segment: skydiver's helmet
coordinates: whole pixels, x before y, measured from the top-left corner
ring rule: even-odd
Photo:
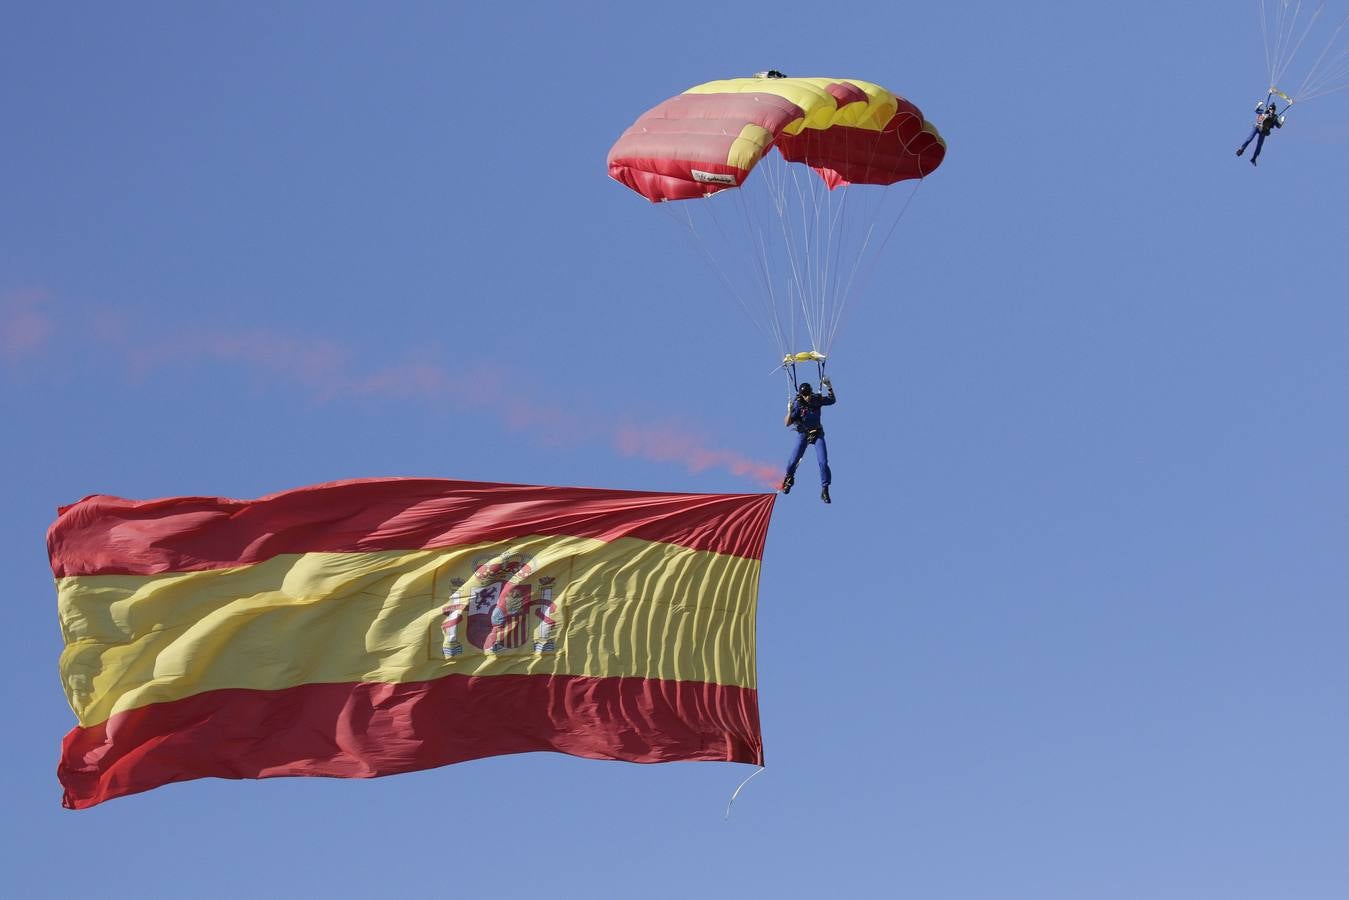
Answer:
[[[1274,116],[1277,112],[1277,107],[1274,102],[1270,102],[1268,106],[1268,113]]]
[[[812,387],[809,383],[803,382],[798,386],[798,394],[802,397],[807,397],[811,396],[813,392]]]

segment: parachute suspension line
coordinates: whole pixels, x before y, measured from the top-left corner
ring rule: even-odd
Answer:
[[[812,289],[816,299],[816,307],[818,311],[818,321],[824,321],[826,306],[829,299],[824,289],[824,279],[826,275],[830,249],[832,244],[833,208],[833,192],[827,189],[820,190],[818,184],[812,183],[812,196],[816,201],[816,216],[819,229],[815,243],[816,251],[816,263],[812,283]]]
[[[913,201],[924,180],[920,178],[914,181],[914,187],[900,209],[879,246],[871,257],[861,281],[857,286],[860,293],[870,281],[878,265],[884,250]],[[835,319],[831,324],[830,339],[831,343],[843,320],[846,307],[840,306]],[[846,300],[852,293],[852,284],[858,272],[858,268],[862,263],[863,257],[860,253],[844,294]],[[870,242],[874,228],[868,229],[867,242]]]
[[[852,289],[859,269],[862,265],[876,228],[876,222],[873,220],[868,223],[865,236],[854,262],[848,279],[841,293],[841,299],[835,316],[831,322],[829,343],[832,347],[833,337],[841,320],[843,311],[847,306],[847,299],[852,296]],[[888,185],[885,190],[888,194]]]
[[[840,193],[821,180],[819,188],[822,192],[825,200],[825,220],[826,226],[817,289],[820,297],[821,317],[822,326],[828,321],[837,298],[829,289],[835,245],[835,238],[838,233],[842,214],[846,207],[847,193]],[[821,350],[827,354],[829,349],[822,346]],[[836,196],[840,201],[835,204]]]
[[[1320,96],[1349,88],[1349,47],[1339,43],[1349,18],[1348,14],[1338,23],[1325,46],[1307,71],[1299,87],[1290,94],[1279,89],[1327,8],[1327,0],[1260,0],[1261,29],[1269,78],[1269,92],[1266,98],[1267,105],[1276,95],[1283,99],[1287,107]],[[1273,13],[1268,9],[1268,1],[1276,4]]]
[[[847,299],[839,294],[840,281],[839,274],[842,268],[843,247],[846,245],[848,220],[845,214],[852,194],[851,185],[844,185],[839,206],[838,223],[836,227],[837,239],[834,243],[832,258],[827,270],[824,289],[831,298],[834,309]],[[826,346],[820,349],[827,354],[832,352],[832,335],[826,335]]]
[[[1349,47],[1345,47],[1335,56],[1325,70],[1317,75],[1315,80],[1309,87],[1307,96],[1312,97],[1320,96],[1349,88]],[[1342,22],[1340,29],[1345,28]]]
[[[847,219],[845,215],[851,194],[851,185],[844,185],[839,189],[842,193],[837,213],[830,230],[830,250],[826,256],[826,264],[822,278],[821,293],[830,298],[829,314],[826,320],[832,320],[834,309],[847,298],[840,297],[838,292],[840,263],[847,230]],[[832,336],[826,331],[825,346],[820,348],[826,355],[832,351]],[[830,190],[831,197],[836,191]]]
[[[857,225],[849,222],[855,212],[870,212],[873,218],[883,203],[867,203],[875,189],[863,190],[863,201],[853,198],[848,185],[841,185],[836,196],[824,179],[808,169],[816,161],[805,158],[803,166],[790,165],[776,153],[773,159],[763,158],[757,169],[763,192],[741,192],[741,198],[758,197],[779,221],[773,230],[779,235],[784,265],[776,266],[767,239],[770,231],[754,229],[748,217],[758,208],[746,198],[744,207],[762,282],[774,284],[771,300],[780,313],[779,319],[793,322],[788,340],[795,342],[795,318],[800,316],[812,349],[827,353],[831,341],[830,330],[839,317],[839,304],[845,299],[839,289],[848,273],[843,256],[852,252],[842,239]],[[778,291],[774,271],[787,282],[784,290]],[[792,342],[788,350],[801,349]]]
[[[1265,0],[1260,0],[1261,16],[1260,14],[1261,24],[1262,42],[1266,60],[1266,66],[1270,83],[1273,84],[1273,72],[1274,68],[1271,56],[1267,21],[1268,17],[1265,4]]]
[[[1274,74],[1281,65],[1281,60],[1279,53],[1282,42],[1283,28],[1283,19],[1287,9],[1287,0],[1273,0],[1276,4],[1276,9],[1273,24],[1273,44],[1269,52],[1271,65],[1268,73],[1269,83],[1273,83]]]
[[[1311,87],[1308,92],[1303,95],[1304,99],[1311,99],[1344,90],[1349,88],[1349,50],[1346,50],[1337,68],[1328,71],[1326,75]]]
[[[1349,46],[1342,47],[1327,63],[1326,59],[1349,22],[1349,13],[1339,23],[1321,53],[1313,64],[1297,93],[1298,99],[1304,100],[1334,92],[1349,87]]]
[[[790,350],[790,346],[794,341],[794,319],[790,324],[790,333],[785,335],[778,311],[779,305],[776,298],[775,284],[762,229],[756,226],[743,190],[735,192],[745,226],[745,233],[753,243],[756,254],[754,261],[764,292],[761,296],[768,314],[771,319],[778,342],[778,351],[785,356]]]
[[[812,170],[815,160],[803,159],[804,166],[790,166],[780,158],[771,162],[766,159],[759,164],[761,182],[771,200],[773,213],[779,216],[778,230],[787,264],[783,268],[788,287],[781,298],[785,315],[793,316],[799,311],[812,348],[828,354],[849,293],[840,289],[858,262],[855,255],[864,259],[866,247],[858,254],[849,233],[868,224],[849,221],[863,213],[873,224],[886,205],[885,191],[869,185],[859,200],[853,197],[850,184],[831,190],[825,180]],[[879,149],[870,149],[873,161]]]
[[[1324,9],[1324,1],[1314,11],[1302,32],[1301,36],[1286,55],[1282,67],[1275,74],[1270,83],[1273,88],[1277,89],[1277,85],[1281,82],[1289,67],[1297,55]],[[1297,12],[1296,11],[1293,24],[1295,29]],[[1291,103],[1292,99],[1285,94],[1284,97]],[[1298,11],[1300,11],[1301,0],[1299,0]],[[1293,32],[1290,28],[1290,41]]]
[[[756,165],[755,185],[734,191],[735,198],[706,197],[704,206],[691,201],[680,211],[672,208],[664,212],[678,218],[708,263],[758,330],[777,346],[790,385],[795,388],[801,376],[793,363],[814,359],[813,355],[787,362],[807,347],[821,356],[829,356],[853,300],[868,285],[922,182],[918,179],[902,199],[893,184],[875,184],[873,177],[893,144],[867,144],[867,153],[855,161],[866,165],[852,172],[857,184],[847,180],[831,189],[828,180],[820,175],[814,153],[790,163],[770,146]],[[715,206],[731,202],[740,210],[722,214]],[[817,359],[817,376],[825,375],[823,359]],[[804,333],[797,344],[799,316]],[[730,259],[740,260],[739,265],[727,265]]]
[[[865,258],[881,211],[884,207],[884,199],[889,193],[889,185],[886,185],[878,194],[873,203],[866,205],[863,223],[866,227],[865,235],[852,262],[850,275],[840,291],[836,290],[839,301],[831,318],[829,333],[827,344],[831,351],[834,337],[837,331],[837,322],[841,319],[842,313],[852,295],[852,289],[857,271]]]
[[[1291,0],[1274,0],[1279,4],[1275,11],[1275,20],[1273,20],[1273,49],[1270,53],[1273,63],[1269,72],[1269,84],[1274,85],[1287,60],[1286,52],[1299,16],[1302,11],[1302,0],[1292,9],[1292,23],[1288,18],[1288,4]]]
[[[788,351],[788,341],[782,330],[782,322],[777,313],[777,305],[774,301],[773,280],[766,266],[761,268],[755,264],[755,272],[763,289],[758,291],[758,299],[764,307],[764,321],[770,325],[777,340],[778,350],[784,354]],[[722,237],[722,246],[727,247],[734,246],[735,242],[722,226],[722,221],[716,217],[715,207],[712,211],[712,219],[716,224],[716,228]],[[742,216],[746,215],[743,200],[743,193],[738,190],[735,194]],[[746,230],[747,235],[754,235],[750,228]]]
[[[783,222],[781,187],[781,179],[775,163],[764,157],[756,169],[760,172],[765,189],[764,207],[760,221],[754,221],[750,228],[757,241],[763,249],[770,278],[777,267],[773,265],[768,253],[769,219]],[[788,333],[791,345],[779,347],[784,356],[793,351],[796,339],[796,319],[790,278],[784,274],[785,283],[781,290],[785,300],[778,301],[778,291],[773,291],[773,314],[775,321],[781,322],[783,310],[787,313]],[[754,208],[747,199],[745,209],[753,217]]]
[[[841,246],[841,223],[845,221],[843,216],[847,208],[848,186],[842,185],[838,188],[831,188],[821,180],[820,184],[826,200],[826,236],[819,276],[818,290],[821,298],[821,329],[825,345],[820,348],[827,355],[830,351],[827,324],[832,318],[837,305],[841,299],[831,287],[833,281],[832,274],[837,268],[835,260]],[[837,196],[838,204],[833,203]]]
[[[792,167],[790,174],[796,197],[796,204],[800,210],[801,221],[800,270],[795,272],[797,284],[797,299],[800,304],[808,336],[813,347],[818,346],[817,330],[808,295],[808,286],[810,279],[811,245],[810,238],[811,220],[807,215],[805,192],[801,188],[800,177],[797,167]]]
[[[787,173],[783,172],[778,191],[775,192],[775,207],[783,237],[784,245],[791,269],[791,279],[787,298],[789,306],[800,301],[804,290],[804,283],[801,273],[802,262],[798,261],[796,244],[790,225],[790,217],[787,212],[788,199],[786,192]],[[809,337],[814,343],[814,335],[808,311],[802,301],[802,312]]]
[[[807,155],[804,167],[798,167],[805,182],[802,194],[803,200],[809,199],[811,211],[807,264],[806,299],[809,305],[813,322],[812,349],[820,348],[824,298],[819,287],[819,271],[822,264],[822,257],[828,213],[822,200],[818,175],[811,167],[811,161]]]
[[[1266,28],[1265,35],[1268,70],[1268,85],[1275,86],[1280,73],[1285,69],[1290,58],[1289,49],[1300,13],[1303,0],[1297,0],[1290,18],[1289,13],[1290,0],[1272,0],[1276,5],[1271,24],[1272,30]],[[1268,16],[1264,0],[1261,1],[1262,28]]]
[[[770,340],[773,336],[766,331],[761,323],[753,314],[740,292],[709,250],[697,229],[689,209],[683,204],[679,204],[679,208],[684,212],[686,222],[680,224],[685,225],[695,244],[709,265],[726,286],[729,292],[733,295],[750,318],[753,324]],[[669,203],[660,203],[660,207],[667,207]],[[675,213],[670,212],[671,217],[675,218]]]
[[[806,190],[812,205],[812,230],[810,268],[808,285],[815,326],[815,336],[813,348],[818,348],[823,338],[823,326],[827,299],[820,287],[820,273],[826,259],[824,249],[828,242],[827,235],[831,207],[828,188],[813,170],[802,175],[806,180]]]
[[[800,251],[803,242],[797,238],[795,217],[788,192],[789,164],[783,159],[777,171],[778,178],[774,209],[778,218],[779,230],[782,235],[783,249],[789,263],[789,271],[783,275],[786,279],[785,305],[793,323],[799,319],[810,337],[810,321],[800,302],[804,281],[801,274],[804,264]],[[800,224],[804,228],[804,218]]]
[[[1289,15],[1289,0],[1283,0],[1277,25],[1277,42],[1275,48],[1275,69],[1271,76],[1271,85],[1275,84],[1279,73],[1285,67],[1287,60],[1287,48],[1291,37],[1291,33],[1301,10],[1301,0],[1292,8],[1291,22]]]
[[[840,280],[838,274],[841,269],[843,248],[846,242],[848,219],[846,215],[852,193],[851,184],[840,185],[841,196],[837,214],[830,230],[831,250],[828,257],[821,291],[829,297],[831,305],[828,319],[832,321],[834,309],[847,299],[839,295]],[[848,143],[850,134],[844,130],[843,151],[844,158],[851,158]],[[826,344],[820,349],[826,354],[832,353],[832,336],[826,333]],[[829,197],[833,196],[836,190],[829,190]]]
[[[828,236],[819,288],[821,296],[821,322],[825,345],[820,348],[826,355],[832,351],[833,336],[829,333],[828,323],[834,319],[838,309],[848,298],[839,295],[839,273],[847,225],[846,213],[851,195],[851,184],[844,184],[832,189],[824,183],[830,214]],[[832,201],[836,193],[841,198],[834,212]],[[847,132],[844,134],[844,155],[847,156]]]
[[[860,246],[853,264],[853,272],[843,290],[839,290],[842,273],[842,266],[836,267],[835,282],[832,293],[835,300],[825,331],[825,345],[823,349],[826,354],[832,352],[832,346],[848,303],[852,296],[852,284],[857,268],[865,257],[871,234],[885,206],[890,193],[891,184],[886,184],[876,195],[872,204],[864,203],[862,222],[868,225],[867,238]],[[863,181],[869,182],[879,142],[874,142],[869,150]],[[845,185],[844,190],[850,193],[851,185]]]
[[[895,232],[900,222],[904,217],[922,185],[924,179],[920,178],[914,181],[913,187],[890,226],[876,252],[872,257],[859,286],[859,290],[863,289],[868,284],[876,269],[881,255]]]
[[[789,269],[783,273],[784,282],[784,307],[792,325],[793,342],[797,340],[798,305],[796,297],[800,280],[796,255],[796,242],[792,232],[792,218],[788,213],[787,182],[788,164],[779,152],[774,169],[776,178],[772,195],[773,208],[782,237],[782,249],[789,262]],[[794,343],[788,352],[796,352],[797,348]],[[806,325],[806,320],[801,318],[802,325]],[[793,381],[796,372],[793,368]]]
[[[810,293],[810,303],[815,322],[816,341],[820,334],[820,323],[823,318],[823,305],[825,300],[819,288],[819,272],[822,261],[822,248],[825,242],[822,223],[827,223],[828,213],[823,207],[819,185],[819,180],[813,172],[809,172],[804,175],[806,182],[806,193],[810,199],[812,208],[811,227],[811,255],[808,261],[808,286]],[[819,344],[813,344],[813,350]]]

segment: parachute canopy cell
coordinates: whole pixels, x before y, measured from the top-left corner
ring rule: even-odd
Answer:
[[[715,81],[693,87],[646,112],[614,144],[607,159],[610,176],[653,202],[701,197],[741,185],[770,148],[776,146],[785,159],[815,168],[830,189],[849,184],[886,185],[931,174],[943,161],[947,144],[914,104],[876,84],[852,79],[816,78],[739,78]]]

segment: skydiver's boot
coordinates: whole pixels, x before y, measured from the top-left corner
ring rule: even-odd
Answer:
[[[832,502],[830,497],[829,486],[827,485],[823,485],[821,491],[821,499],[824,503],[828,504]]]
[[[794,478],[788,474],[782,482],[781,491],[784,495],[789,494],[794,482]]]
[[[1245,147],[1244,145],[1237,148],[1236,152],[1236,156],[1241,157],[1244,153]]]
[[[1253,166],[1257,166],[1258,165],[1257,161],[1258,157],[1252,157],[1250,161],[1250,162]]]

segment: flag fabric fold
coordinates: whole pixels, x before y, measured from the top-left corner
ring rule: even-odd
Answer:
[[[47,537],[65,643],[60,665],[63,686],[79,723],[64,739],[59,771],[65,806],[77,809],[172,782],[204,777],[255,778],[296,775],[370,778],[500,754],[547,750],[594,758],[649,762],[692,759],[762,763],[754,653],[759,568],[774,495],[690,495],[416,479],[374,479],[323,484],[246,501],[191,496],[139,502],[96,494],[61,510]]]

